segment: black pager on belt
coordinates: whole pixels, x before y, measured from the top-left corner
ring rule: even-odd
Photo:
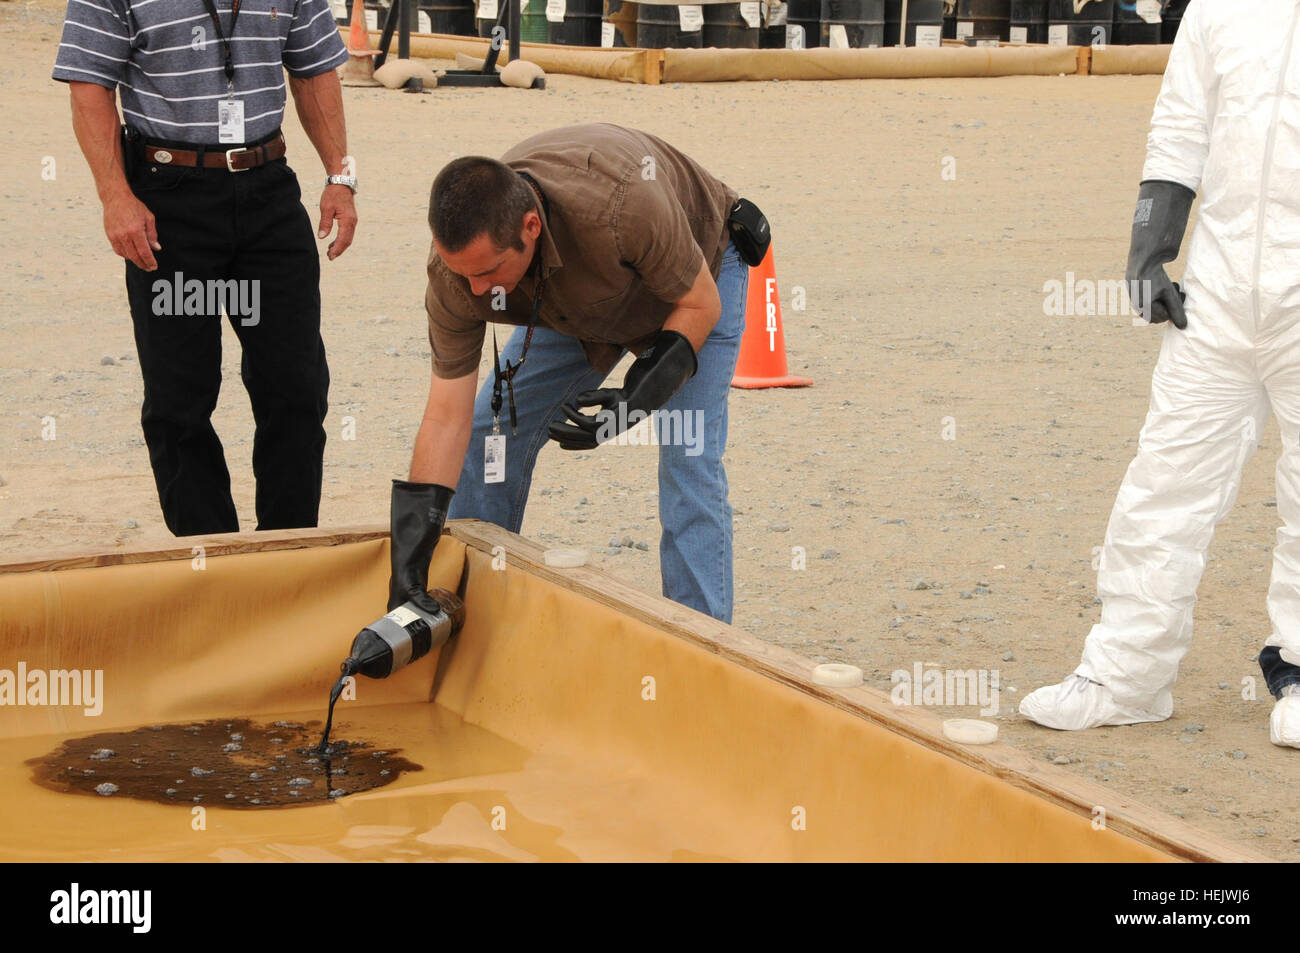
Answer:
[[[762,212],[753,202],[740,197],[731,209],[728,220],[732,240],[742,260],[752,267],[761,263],[771,243],[770,224]]]
[[[138,153],[140,146],[140,134],[134,129],[126,125],[121,125],[121,143],[123,155],[123,169],[125,177],[129,182],[133,174],[139,158]]]

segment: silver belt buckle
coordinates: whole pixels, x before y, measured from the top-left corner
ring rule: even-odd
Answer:
[[[236,172],[249,171],[245,168],[235,168],[232,163],[232,158],[235,153],[245,153],[251,150],[243,149],[232,149],[225,152],[226,165],[229,172],[234,173]]]

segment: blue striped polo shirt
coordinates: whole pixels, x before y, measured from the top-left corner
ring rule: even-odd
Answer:
[[[67,82],[86,82],[119,89],[124,120],[150,138],[218,146],[218,101],[227,97],[223,50],[204,0],[69,0],[52,78]],[[244,102],[245,140],[252,143],[274,132],[281,124],[286,101],[285,69],[294,78],[308,78],[339,67],[348,57],[328,0],[242,0],[233,38],[230,34],[232,0],[214,0],[223,34],[231,39],[235,97]]]

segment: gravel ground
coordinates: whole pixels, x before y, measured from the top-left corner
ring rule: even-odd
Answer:
[[[1183,666],[1173,718],[1164,724],[1064,735],[1026,724],[1014,710],[1022,694],[1071,671],[1096,612],[1092,563],[1118,485],[1135,449],[1162,329],[1133,327],[1128,316],[1044,315],[1046,281],[1120,279],[1157,76],[635,86],[554,75],[545,91],[443,89],[421,97],[380,90],[347,90],[349,136],[361,179],[359,240],[341,260],[323,265],[324,331],[333,375],[322,526],[386,520],[389,477],[405,475],[429,375],[423,304],[427,188],[440,165],[458,153],[496,154],[535,131],[576,121],[614,120],[663,135],[763,206],[772,221],[791,372],[817,381],[807,390],[732,391],[728,469],[735,512],[736,625],[812,658],[861,665],[870,684],[889,691],[891,672],[919,663],[999,673],[1002,740],[1281,860],[1298,856],[1300,813],[1287,795],[1299,756],[1267,742],[1268,698],[1254,658],[1269,630],[1264,605],[1275,519],[1271,467],[1280,445],[1271,425],[1247,469],[1237,508],[1218,533],[1202,587],[1196,641]],[[49,79],[63,5],[40,0],[0,6],[0,34],[11,49],[0,68],[10,132],[1,145],[5,275],[0,287],[0,549],[9,554],[166,541],[138,423],[140,384],[119,264],[108,249],[92,184],[71,132],[65,88]],[[645,447],[606,448],[585,455],[543,450],[523,533],[544,543],[578,545],[621,580],[657,592],[656,455]],[[231,345],[216,424],[225,441],[244,525],[252,529],[251,419]],[[286,130],[309,210],[316,207],[322,174],[294,118]],[[351,417],[357,439],[341,439]]]

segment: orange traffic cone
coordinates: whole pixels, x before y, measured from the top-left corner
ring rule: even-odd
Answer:
[[[812,380],[788,375],[773,253],[771,246],[759,265],[750,269],[746,306],[746,323],[735,374],[731,383],[733,387],[748,389],[811,386]]]
[[[373,78],[374,67],[373,58],[379,55],[380,51],[370,49],[363,0],[353,0],[348,46],[349,60],[342,68],[341,83],[348,86],[377,86],[382,85]]]

